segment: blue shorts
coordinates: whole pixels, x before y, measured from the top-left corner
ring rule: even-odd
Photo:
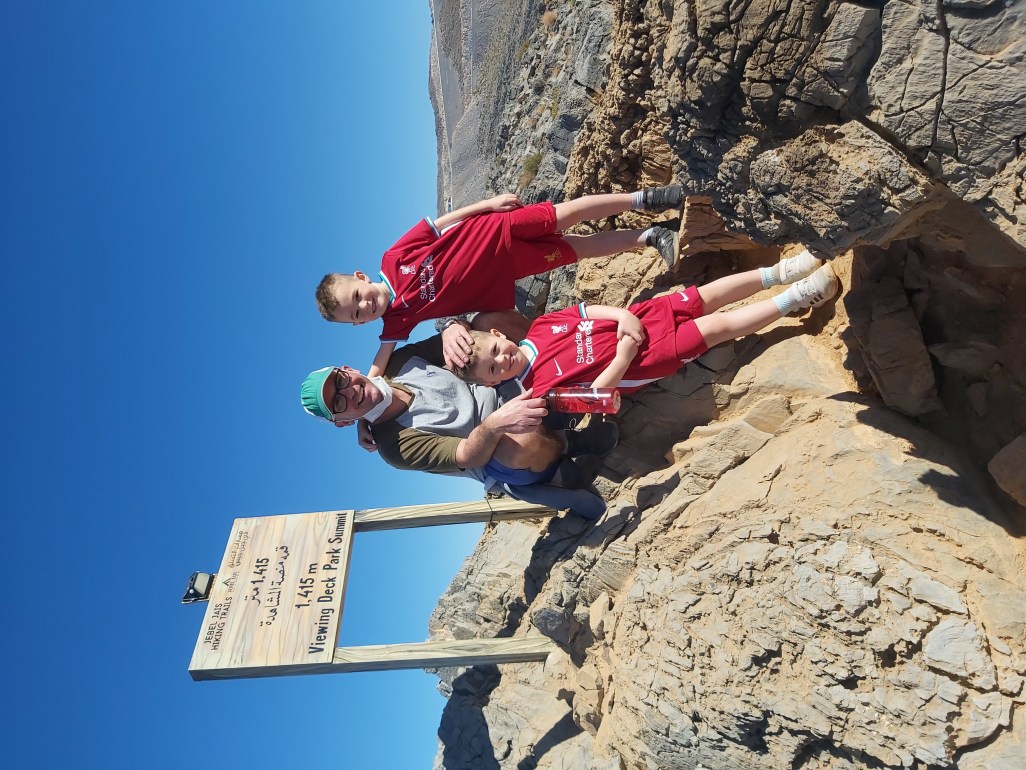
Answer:
[[[529,469],[513,469],[492,458],[483,468],[487,475],[499,482],[519,486],[547,483],[553,478],[560,463],[559,459],[543,470],[537,472]]]

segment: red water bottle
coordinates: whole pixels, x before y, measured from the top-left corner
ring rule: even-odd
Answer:
[[[567,413],[592,413],[615,414],[620,410],[621,398],[619,390],[614,388],[564,387],[551,389],[545,396],[548,408],[553,411]]]

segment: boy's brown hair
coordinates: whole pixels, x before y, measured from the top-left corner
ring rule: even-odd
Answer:
[[[469,355],[467,361],[463,366],[453,367],[452,371],[461,380],[475,384],[482,384],[473,378],[472,370],[484,343],[492,336],[487,333],[476,330],[470,330],[470,333],[474,340],[473,347]]]
[[[352,276],[338,273],[329,273],[324,276],[317,287],[315,294],[318,311],[326,320],[335,322],[334,313],[340,304],[337,298],[339,289],[343,287]]]

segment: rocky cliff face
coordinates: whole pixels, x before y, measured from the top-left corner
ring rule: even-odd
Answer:
[[[1022,577],[1026,561],[1026,323],[1026,194],[1025,13],[1021,4],[971,0],[934,3],[714,2],[578,2],[525,3],[500,97],[488,109],[494,130],[474,152],[482,191],[516,190],[527,199],[564,197],[680,180],[693,192],[680,223],[686,257],[672,275],[650,251],[594,261],[565,276],[524,285],[524,309],[577,299],[615,304],[773,261],[806,243],[833,261],[845,289],[837,303],[711,353],[626,402],[619,418],[624,440],[606,461],[598,481],[611,510],[594,525],[565,517],[544,524],[508,523],[490,528],[439,604],[430,627],[434,637],[545,634],[562,648],[545,663],[440,672],[446,705],[436,768],[1020,768],[1026,766],[1026,600]],[[632,214],[594,227],[637,226],[651,217]]]

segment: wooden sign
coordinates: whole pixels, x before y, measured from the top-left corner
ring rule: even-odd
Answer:
[[[476,502],[337,511],[242,519],[235,520],[221,567],[210,593],[203,623],[189,669],[193,680],[240,678],[544,661],[557,646],[545,637],[427,641],[418,643],[351,647],[336,647],[354,532],[386,530],[474,522],[494,522],[554,516],[555,509],[509,500],[483,500]]]
[[[354,511],[348,510],[239,519],[235,520],[221,566],[212,587],[202,627],[189,668],[193,680],[290,674],[312,673],[334,660],[354,530]]]

